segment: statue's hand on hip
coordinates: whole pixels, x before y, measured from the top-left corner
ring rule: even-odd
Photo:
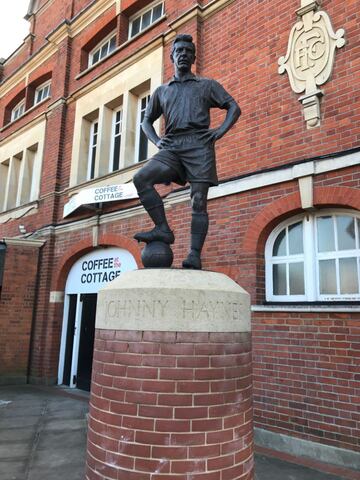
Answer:
[[[203,133],[200,137],[200,139],[204,140],[205,142],[214,143],[219,139],[222,137],[222,136],[218,128],[214,128],[216,129],[210,129],[206,132]]]

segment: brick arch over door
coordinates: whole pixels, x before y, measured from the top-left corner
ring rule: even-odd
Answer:
[[[92,242],[92,238],[89,238],[76,243],[67,251],[66,255],[62,258],[57,270],[56,287],[56,291],[64,291],[68,274],[72,266],[76,261],[87,253],[97,248],[110,247],[115,247],[122,248],[130,252],[133,256],[137,264],[141,266],[141,252],[136,241],[128,238],[122,235],[110,234],[101,234],[99,238],[99,243],[95,248]]]
[[[268,205],[259,212],[249,226],[244,237],[242,245],[242,252],[255,255],[264,253],[266,239],[274,227],[281,221],[302,211],[301,204],[300,194],[297,192],[278,199]],[[360,190],[348,187],[314,187],[314,207],[338,207],[351,208],[356,210],[360,210]]]

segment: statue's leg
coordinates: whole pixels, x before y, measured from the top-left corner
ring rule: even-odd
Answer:
[[[199,183],[193,182],[191,185],[191,201],[192,209],[191,232],[191,247],[187,258],[183,262],[183,268],[201,269],[201,253],[207,233],[209,223],[207,209],[207,196],[209,187],[209,183]]]
[[[143,232],[137,233],[133,238],[148,243],[156,240],[165,242],[170,244],[174,242],[174,236],[168,224],[165,213],[163,202],[160,196],[154,187],[155,184],[170,182],[176,179],[176,172],[170,167],[158,161],[149,161],[143,168],[136,173],[133,179],[134,184],[137,189],[140,200],[145,209],[153,221],[155,225],[154,229],[148,232]]]

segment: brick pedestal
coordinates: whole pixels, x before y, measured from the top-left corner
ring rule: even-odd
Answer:
[[[86,479],[91,480],[117,479],[126,480],[253,480],[252,386],[251,373],[251,346],[248,295],[225,275],[208,272],[158,271],[132,271],[120,277],[100,294],[98,308],[89,422],[87,468]],[[159,330],[159,318],[165,329]],[[155,278],[151,279],[148,274],[152,272]]]

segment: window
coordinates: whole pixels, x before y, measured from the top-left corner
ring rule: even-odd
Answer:
[[[93,179],[95,176],[95,169],[96,155],[98,140],[98,120],[94,120],[91,124],[90,129],[90,134],[88,154],[87,180]]]
[[[147,158],[148,150],[148,140],[145,134],[142,129],[141,124],[144,118],[146,108],[149,102],[150,98],[149,92],[139,97],[138,104],[138,110],[136,130],[136,141],[135,158],[135,162],[139,162]]]
[[[129,38],[133,37],[144,30],[159,19],[164,13],[164,2],[163,1],[159,2],[156,2],[139,12],[137,14],[130,18],[129,27]]]
[[[114,110],[113,114],[112,127],[112,134],[110,156],[110,160],[109,171],[112,172],[120,169],[120,158],[121,142],[122,132],[123,112],[121,108],[117,108],[119,109]]]
[[[88,65],[89,67],[97,63],[107,56],[113,51],[115,50],[116,46],[116,33],[114,31],[98,44],[96,46],[89,54],[89,60]]]
[[[330,212],[324,211],[313,215],[302,216],[282,224],[273,231],[268,240],[265,253],[266,263],[266,282],[267,300],[272,301],[349,301],[360,300],[360,216],[354,213],[341,211],[337,212]]]
[[[0,211],[5,211],[23,205],[32,201],[38,197],[39,179],[39,159],[37,154],[38,150],[38,143],[17,153],[10,158],[6,159],[0,163]]]
[[[25,110],[25,99],[23,99],[12,109],[11,114],[11,121],[14,121],[23,115]]]
[[[49,97],[50,97],[51,89],[51,81],[50,83],[49,81],[45,83],[36,88],[35,93],[34,101],[34,105],[38,104],[39,103]]]

